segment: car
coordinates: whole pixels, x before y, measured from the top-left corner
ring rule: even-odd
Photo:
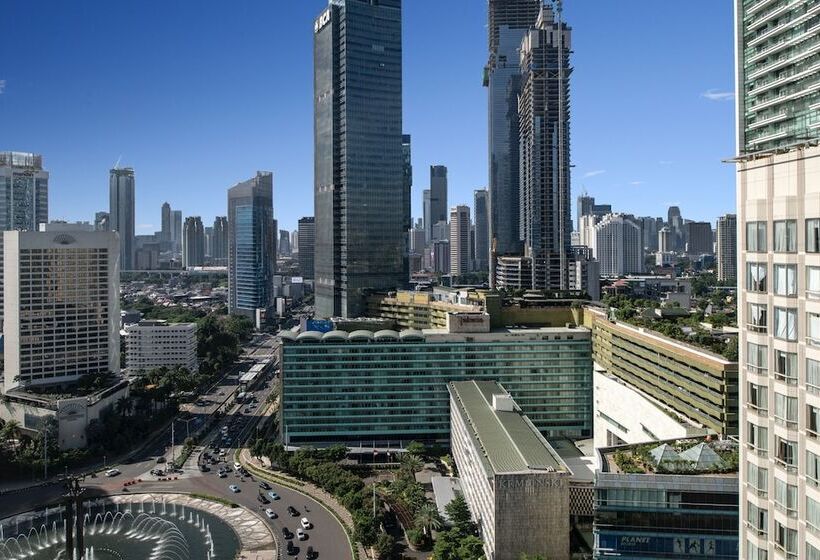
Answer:
[[[208,472],[210,469],[207,465],[203,464],[199,466],[201,472]]]
[[[237,462],[234,462],[234,468],[236,471],[240,471],[242,468],[241,464]]]
[[[258,494],[257,499],[260,503],[265,504],[271,503],[270,502],[270,500],[262,494]]]
[[[156,463],[159,464],[161,464],[166,462],[166,458],[163,456],[158,456],[156,459]]]
[[[229,489],[231,492],[236,493],[240,492],[240,488],[236,485],[231,485],[230,484]]]
[[[301,525],[303,529],[307,530],[312,528],[312,525],[308,519],[309,518],[304,517],[302,518],[301,519]]]
[[[277,493],[273,491],[269,491],[268,494],[269,497],[273,500],[279,500],[280,498],[280,497]]]
[[[287,540],[292,539],[294,535],[293,534],[287,527],[282,527],[282,532],[283,538]]]
[[[297,555],[298,553],[298,548],[293,545],[292,541],[287,541],[287,546],[286,550],[288,555]]]
[[[275,519],[279,516],[272,509],[268,508],[266,510],[265,508],[265,513],[269,519]]]
[[[303,540],[307,540],[308,537],[306,532],[301,528],[297,528],[297,536],[298,540],[302,541]]]
[[[266,482],[265,481],[261,481],[259,484],[259,487],[265,490],[271,490],[271,486]]]
[[[224,471],[220,471],[218,474],[218,477],[221,478],[226,478],[227,476],[227,475]]]
[[[106,476],[111,477],[113,477],[118,475],[122,472],[120,470],[116,468],[111,468],[113,469],[110,469],[105,472]]]
[[[293,517],[297,517],[299,516],[299,512],[292,506],[288,506],[287,510],[289,514]]]
[[[306,552],[306,556],[307,560],[312,560],[318,556],[318,555],[312,546],[308,546]]]

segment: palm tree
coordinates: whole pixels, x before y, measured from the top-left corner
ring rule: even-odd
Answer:
[[[443,522],[436,506],[429,502],[427,502],[419,508],[414,520],[417,527],[421,528],[425,535],[429,536],[431,531],[435,530],[438,531],[443,527]]]
[[[423,468],[423,464],[421,459],[416,455],[410,454],[408,453],[403,455],[400,460],[403,469],[406,469],[412,475],[419,471]]]
[[[0,431],[0,437],[7,443],[12,443],[13,449],[16,456],[20,434],[20,426],[18,421],[12,419],[7,421],[3,426],[2,431]]]
[[[124,417],[125,416],[130,415],[133,405],[132,401],[128,398],[122,397],[116,401],[115,406],[116,409],[119,414]]]

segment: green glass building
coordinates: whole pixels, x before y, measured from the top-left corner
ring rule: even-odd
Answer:
[[[503,386],[544,436],[590,437],[592,430],[592,368],[590,331],[583,328],[521,328],[479,333],[450,333],[445,330],[370,331],[281,333],[282,395],[280,426],[285,443],[296,445],[310,443],[342,443],[350,445],[399,445],[412,439],[430,442],[449,441],[449,401],[447,382],[476,379],[496,381]]]

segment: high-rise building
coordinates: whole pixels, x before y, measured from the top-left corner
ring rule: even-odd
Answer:
[[[95,231],[110,231],[109,218],[109,212],[100,211],[95,213],[94,227]]]
[[[423,189],[423,225],[425,233],[426,242],[429,244],[432,240],[432,226],[433,226],[431,210],[431,189]]]
[[[314,217],[304,217],[299,220],[298,225],[299,268],[301,275],[305,278],[314,279],[314,267],[315,237],[315,221]]]
[[[119,250],[118,235],[108,232],[57,231],[41,232],[6,231],[4,235],[4,377],[4,393],[13,388],[68,384],[86,375],[103,375],[120,371],[119,319]]]
[[[585,216],[594,216],[601,218],[606,215],[612,213],[612,206],[609,204],[595,204],[595,198],[587,195],[588,194],[582,194],[577,199],[577,226],[580,231],[581,225],[581,218]]]
[[[689,222],[685,224],[687,243],[687,253],[691,255],[714,254],[713,235],[711,223],[707,222]]]
[[[110,170],[109,191],[110,213],[109,211],[110,230],[118,232],[120,241],[120,270],[134,270],[135,240],[135,177],[133,168],[115,168]]]
[[[163,320],[143,320],[125,327],[126,357],[126,367],[129,376],[140,375],[162,367],[168,368],[183,367],[196,374],[199,370],[197,351],[197,323],[169,323]]]
[[[412,172],[412,162],[411,135],[403,133],[402,138],[403,179],[404,177],[402,207],[406,211],[405,220],[405,228],[409,230],[412,226],[412,215],[411,211],[412,199],[412,185],[413,181]]]
[[[470,210],[469,206],[463,205],[459,205],[451,208],[450,213],[450,274],[455,277],[463,275],[470,271],[470,231],[471,227]]]
[[[212,226],[205,226],[204,229],[205,249],[204,253],[205,257],[208,262],[212,257],[212,250],[214,234],[214,230]]]
[[[716,258],[717,280],[723,282],[732,282],[737,280],[737,216],[734,214],[727,214],[718,218],[717,224],[716,243]]]
[[[474,218],[475,224],[474,247],[474,270],[482,272],[486,272],[489,268],[490,249],[489,244],[489,192],[485,189],[479,189],[474,191]]]
[[[405,175],[402,151],[402,47],[401,0],[333,0],[314,22],[315,206],[316,234],[315,257],[315,310],[318,317],[342,316],[354,317],[364,314],[366,293],[371,290],[395,289],[407,283],[407,211],[404,207]]]
[[[48,223],[48,193],[49,173],[43,169],[42,156],[33,153],[17,152],[0,152],[0,230],[37,231],[39,223]]]
[[[643,245],[646,252],[656,252],[658,248],[658,230],[663,227],[663,222],[661,219],[653,217],[642,217],[637,219],[642,222]]]
[[[637,224],[622,214],[611,214],[595,225],[595,256],[600,266],[600,275],[605,276],[619,276],[627,274],[644,272],[644,257],[641,231]]]
[[[273,216],[273,173],[258,171],[256,176],[229,189],[228,194],[228,230],[229,248],[228,252],[229,312],[233,314],[240,314],[256,320],[258,311],[266,312],[273,304],[273,279],[276,264],[274,223]]]
[[[447,167],[442,165],[432,165],[430,168],[430,212],[432,225],[442,221],[448,221],[449,216],[448,197],[448,190]]]
[[[521,81],[520,54],[522,40],[529,29],[534,26],[540,10],[541,0],[488,0],[488,37],[489,57],[484,72],[484,84],[488,89],[488,134],[489,160],[488,179],[490,202],[490,234],[491,252],[495,255],[519,255],[522,249],[519,224],[519,151],[518,97]],[[494,284],[495,261],[491,257],[490,268],[490,284]]]
[[[290,237],[290,232],[287,230],[279,230],[279,239],[278,250],[279,256],[286,257],[291,256]]]
[[[171,233],[172,251],[175,253],[181,253],[183,236],[182,229],[183,231],[183,219],[181,210],[172,210],[171,219]]]
[[[298,229],[290,232],[290,238],[291,250],[292,254],[297,255],[299,251],[298,234]]]
[[[203,224],[199,216],[191,216],[186,217],[183,229],[183,266],[186,268],[195,267],[204,265],[205,257],[205,238]]]
[[[162,242],[170,243],[172,237],[171,233],[172,227],[172,211],[169,202],[164,202],[161,208],[161,233],[159,241]]]
[[[215,265],[223,266],[227,264],[228,246],[228,221],[226,216],[217,216],[214,221],[213,230],[213,235],[211,251],[211,257]]]
[[[569,77],[571,70],[569,63],[571,29],[561,21],[561,14],[544,5],[535,24],[524,37],[521,47],[521,92],[519,97],[520,157],[520,230],[524,245],[524,256],[532,261],[532,288],[540,290],[568,290],[568,262],[571,244],[570,236],[572,227],[570,202]]]
[[[741,396],[740,411],[741,430],[740,473],[741,501],[740,558],[799,559],[814,560],[820,557],[820,443],[820,263],[820,93],[817,76],[819,6],[815,1],[765,2],[735,0],[737,135],[737,204],[739,263],[738,312]]]

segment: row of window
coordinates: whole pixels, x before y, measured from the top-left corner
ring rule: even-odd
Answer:
[[[775,434],[775,459],[787,470],[791,471],[797,469],[798,463],[797,453],[798,445],[796,441],[789,440]],[[752,447],[759,456],[766,456],[769,450],[768,433],[768,428],[763,426],[759,426],[751,422],[747,422],[747,444]]]
[[[788,341],[797,341],[797,309],[774,306],[774,315],[773,334],[775,338]],[[768,304],[748,303],[747,308],[747,326],[751,331],[761,333],[769,333]],[[806,316],[807,340],[809,344],[820,346],[820,313],[807,312]]]
[[[779,220],[773,222],[773,236],[774,240],[773,247],[774,252],[788,253],[797,251],[797,220]],[[746,223],[746,250],[750,252],[767,252],[768,248],[767,237],[767,221],[754,221]],[[806,252],[813,253],[820,252],[820,218],[805,219],[805,240]]]
[[[787,297],[796,297],[798,293],[797,264],[779,264],[775,263],[774,268],[774,294]],[[746,269],[746,289],[751,292],[767,293],[769,288],[768,279],[768,265],[764,262],[747,262]],[[820,267],[812,266],[806,266],[806,292],[809,297],[820,297]]]

